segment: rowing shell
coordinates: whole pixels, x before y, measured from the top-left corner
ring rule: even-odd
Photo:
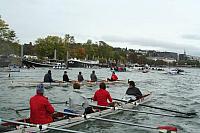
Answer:
[[[66,87],[72,84],[68,82],[50,82],[52,83],[48,82],[40,82],[38,81],[34,82],[20,81],[12,81],[11,84],[12,87],[34,87],[38,85],[40,83],[42,83],[44,86],[45,87],[57,86]]]
[[[62,128],[68,128],[79,124],[84,122],[88,120],[80,116],[72,117],[68,118],[69,116],[70,115],[65,115],[64,111],[63,113],[59,112],[60,113],[55,114],[54,118],[55,122],[51,123],[48,125],[49,127]],[[126,104],[123,103],[118,107],[121,108],[131,109],[136,107],[140,104],[142,104],[149,101],[151,99],[152,95],[152,93],[145,94],[142,98],[130,103],[126,103]],[[111,108],[103,110],[102,111],[89,114],[87,115],[90,117],[103,117],[114,114],[121,112],[122,110],[115,108],[117,109]],[[20,126],[22,127],[15,130],[7,132],[7,133],[11,133],[28,132],[37,132],[40,130],[36,127],[28,127],[24,128],[24,126]],[[14,125],[10,123],[4,123],[6,124],[2,124],[5,126]],[[27,121],[22,120],[20,120],[24,122],[28,121],[28,119],[24,119]],[[47,131],[47,129],[43,129],[46,131]]]
[[[56,82],[49,82],[33,81],[11,81],[11,82],[10,86],[15,87],[34,87],[41,83],[43,83],[44,87],[46,88],[56,86],[63,87],[67,87],[71,85],[76,82],[77,82],[82,86],[93,87],[99,84],[101,82],[97,81],[99,82],[84,81],[86,82],[80,82],[73,80],[75,81],[68,82],[64,82],[60,81]],[[109,85],[110,84],[114,85],[115,84],[127,84],[126,82],[122,80],[117,80],[119,81],[102,81]]]

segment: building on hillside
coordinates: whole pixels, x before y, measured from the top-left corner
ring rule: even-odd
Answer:
[[[145,55],[149,52],[147,50],[143,50],[139,49],[140,50],[135,50],[135,53],[141,54],[144,55]]]
[[[154,61],[159,60],[161,60],[168,63],[172,63],[178,61],[176,59],[172,58],[158,57],[147,57],[147,59],[154,60]]]
[[[187,59],[187,55],[185,54],[179,54],[179,60],[183,60],[186,61]]]
[[[190,60],[195,60],[200,61],[200,57],[196,56],[193,56],[187,55],[187,59]]]
[[[170,58],[176,60],[177,60],[178,54],[174,52],[155,52],[157,53],[157,57],[162,57],[170,59]]]
[[[178,58],[178,54],[174,52],[160,52],[153,50],[149,50],[147,54],[149,57],[160,57],[161,59],[165,58],[177,60]]]

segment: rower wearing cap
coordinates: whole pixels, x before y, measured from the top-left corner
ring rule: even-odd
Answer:
[[[30,98],[30,123],[37,124],[45,124],[53,122],[53,119],[51,115],[54,113],[54,108],[49,102],[47,97],[43,96],[44,92],[44,88],[43,84],[39,84],[38,86],[37,84],[36,91],[36,95]]]

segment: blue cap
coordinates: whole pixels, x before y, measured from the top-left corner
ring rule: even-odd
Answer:
[[[44,85],[41,83],[37,85],[36,90],[38,93],[44,93]]]

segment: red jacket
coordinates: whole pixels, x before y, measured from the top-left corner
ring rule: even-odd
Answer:
[[[50,103],[49,102],[47,98],[40,94],[36,94],[35,96],[31,97],[30,102],[30,122],[34,124],[45,124],[53,122],[53,119],[51,115],[54,113],[54,109]]]
[[[117,81],[118,79],[118,77],[114,74],[112,74],[111,79],[113,81]]]
[[[94,101],[97,101],[97,105],[103,106],[107,106],[110,104],[106,101],[109,100],[111,103],[112,101],[112,99],[108,91],[104,89],[100,89],[96,91],[93,98]]]

